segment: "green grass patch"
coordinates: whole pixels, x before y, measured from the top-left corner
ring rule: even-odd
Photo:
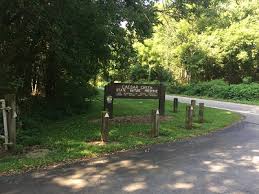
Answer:
[[[150,138],[149,133],[151,125],[146,123],[127,123],[113,124],[110,129],[110,139],[111,143],[104,145],[98,145],[90,143],[100,139],[100,123],[91,121],[99,118],[103,103],[100,99],[96,99],[92,104],[87,114],[75,116],[59,121],[35,121],[34,126],[30,133],[20,132],[18,140],[23,143],[17,146],[21,153],[14,155],[6,155],[0,156],[0,173],[15,173],[23,171],[27,169],[43,167],[58,162],[74,159],[95,157],[104,154],[124,150],[138,148],[147,145],[167,142],[203,135],[224,127],[240,119],[240,115],[227,111],[209,108],[205,108],[205,116],[206,122],[203,124],[198,124],[195,117],[194,129],[188,130],[184,129],[185,104],[179,104],[179,113],[173,113],[171,109],[173,102],[166,101],[166,114],[173,118],[161,123],[160,134],[159,138]],[[145,115],[149,115],[152,109],[158,108],[158,101],[154,100],[116,100],[114,104],[114,112],[115,116]],[[27,154],[31,148],[49,150],[41,157],[33,157]]]

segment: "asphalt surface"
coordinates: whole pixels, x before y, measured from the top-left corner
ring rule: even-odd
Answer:
[[[215,193],[231,193],[240,194],[245,193],[254,194],[259,193],[259,106],[253,106],[207,100],[197,100],[203,102],[207,106],[225,109],[239,112],[247,117],[245,120],[231,127],[204,137],[200,137],[189,140],[162,145],[157,145],[145,150],[132,151],[92,160],[79,162],[69,165],[59,167],[49,170],[42,170],[14,176],[0,176],[0,194],[49,194],[72,193],[89,193],[94,194],[105,193],[109,194],[124,193],[141,193],[145,194],[158,193],[196,193],[200,194]],[[189,98],[178,97],[180,102],[190,102]],[[167,96],[170,101],[173,97]]]

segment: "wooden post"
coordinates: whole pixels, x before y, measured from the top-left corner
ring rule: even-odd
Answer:
[[[191,105],[187,105],[186,108],[186,118],[185,125],[186,129],[191,129],[192,127],[192,123],[193,117],[192,119],[193,115],[192,117],[193,110]]]
[[[103,142],[108,142],[109,130],[109,115],[107,111],[102,111],[101,115],[102,119],[101,125],[102,123],[101,130],[101,138]]]
[[[178,98],[174,98],[173,105],[173,111],[174,113],[178,112]]]
[[[4,146],[6,151],[7,150],[8,150],[9,137],[8,132],[7,119],[6,104],[4,99],[2,100],[0,100],[1,104],[3,119],[4,133],[4,137],[1,138],[4,138],[5,142]]]
[[[157,110],[152,110],[151,115],[152,128],[151,131],[151,137],[158,137],[159,135],[159,129],[160,125],[159,120],[159,111]]]
[[[103,103],[104,101],[104,106],[103,111],[106,111],[107,109],[107,105],[108,107],[107,102],[108,88],[107,84],[104,88],[104,97],[103,101],[104,99]]]
[[[199,123],[203,123],[204,121],[204,103],[199,103],[199,120],[198,118]]]
[[[14,150],[16,145],[16,119],[17,115],[16,110],[16,96],[13,94],[7,94],[9,95],[5,95],[6,106],[11,108],[7,112],[7,123],[9,139],[9,144],[11,145],[11,149]]]
[[[151,129],[151,137],[155,137],[155,130],[156,124],[155,126],[155,121],[156,117],[155,119],[156,111],[155,110],[151,110],[151,126],[152,124]]]
[[[160,115],[159,117],[159,110],[156,111],[156,115],[155,119],[156,117],[155,121],[156,131],[155,136],[158,137],[159,135],[160,122],[159,119]]]
[[[197,116],[195,114],[196,107],[195,109],[196,104],[196,100],[191,100],[192,111],[193,113],[192,112],[193,117]]]
[[[159,111],[160,115],[164,116],[165,114],[165,86],[162,84],[160,84],[159,95]]]

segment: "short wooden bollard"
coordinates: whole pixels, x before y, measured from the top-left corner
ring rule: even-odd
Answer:
[[[185,125],[186,129],[192,129],[192,125],[193,117],[192,119],[193,115],[192,117],[193,111],[193,109],[191,105],[187,105],[186,108],[186,114]]]
[[[199,123],[204,123],[204,103],[199,103],[199,118],[198,119]]]
[[[178,112],[178,98],[174,98],[173,105],[173,111],[174,113]]]
[[[195,112],[196,108],[195,110],[196,103],[196,100],[191,100],[192,112],[192,116],[195,117],[196,115],[195,116]]]
[[[109,115],[107,111],[102,111],[102,119],[101,134],[101,138],[103,142],[108,142],[109,130]]]
[[[159,135],[159,126],[160,128],[159,124],[160,126],[159,119],[159,111],[157,110],[152,110],[151,117],[152,126],[151,133],[151,137],[158,137]]]

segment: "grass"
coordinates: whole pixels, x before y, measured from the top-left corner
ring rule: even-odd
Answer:
[[[37,144],[37,149],[42,148],[50,150],[44,157],[30,157],[23,152],[19,154],[0,156],[0,173],[18,173],[29,169],[42,167],[64,161],[82,158],[89,158],[99,156],[103,154],[124,150],[138,148],[147,145],[169,142],[189,138],[206,134],[229,125],[234,122],[240,119],[240,115],[227,111],[209,108],[205,108],[205,116],[206,122],[203,124],[196,123],[196,117],[193,130],[186,130],[184,127],[185,105],[179,103],[179,112],[174,114],[171,110],[172,102],[166,102],[166,115],[172,116],[172,119],[161,123],[160,134],[159,138],[150,138],[149,134],[150,124],[132,123],[127,123],[113,124],[110,129],[110,139],[111,143],[104,145],[95,145],[88,142],[100,140],[100,123],[90,121],[100,117],[100,112],[102,108],[102,101],[97,99],[90,108],[87,114],[75,116],[61,121],[37,121],[37,127],[34,129],[35,133],[20,136],[21,142],[24,138],[23,144],[19,148],[23,150],[30,145]],[[156,100],[127,100],[116,99],[114,105],[114,112],[115,116],[137,115],[146,115],[150,114],[151,110],[157,108],[158,104]],[[30,140],[32,141],[25,141],[25,139]]]

